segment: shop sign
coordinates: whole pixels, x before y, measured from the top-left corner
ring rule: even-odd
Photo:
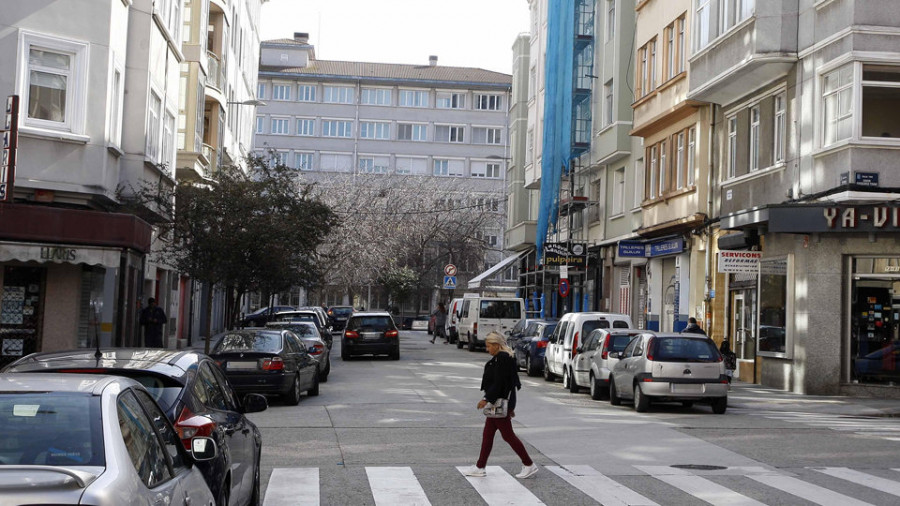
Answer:
[[[623,258],[627,257],[636,258],[642,258],[647,256],[645,243],[634,241],[620,241],[618,244],[617,256]]]
[[[673,239],[651,243],[649,244],[649,257],[661,256],[681,253],[684,249],[684,239],[680,237]]]
[[[586,267],[587,259],[586,251],[588,246],[584,243],[548,243],[544,245],[544,266],[555,266],[566,265],[576,268],[582,268]]]
[[[759,261],[762,255],[762,252],[744,251],[721,251],[718,255],[718,273],[745,274],[757,274],[759,267]]]
[[[769,209],[769,231],[781,233],[853,232],[863,232],[896,231],[900,230],[900,207],[883,205],[873,206],[796,206],[774,207]]]

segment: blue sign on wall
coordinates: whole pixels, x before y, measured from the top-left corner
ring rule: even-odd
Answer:
[[[620,241],[618,244],[618,257],[634,257],[641,258],[646,256],[646,246],[644,243],[635,241]]]
[[[678,238],[656,242],[650,244],[650,251],[649,256],[651,257],[667,255],[681,253],[684,249],[684,239],[680,237]]]

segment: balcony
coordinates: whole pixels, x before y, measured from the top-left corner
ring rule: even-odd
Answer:
[[[207,162],[207,172],[206,176],[208,177],[211,175],[216,173],[218,166],[218,153],[215,147],[207,144],[202,144],[202,154]]]
[[[206,81],[206,85],[220,91],[224,91],[225,81],[225,77],[224,66],[217,55],[208,51],[207,54],[208,64],[207,69],[208,71]]]
[[[756,0],[754,9],[745,18],[737,20],[725,29],[714,21],[709,23],[708,33],[701,34],[710,41],[695,52],[690,59],[689,88],[688,99],[723,104],[728,104],[786,75],[798,61],[797,35],[799,18],[796,11],[790,13],[789,2],[769,0]],[[713,13],[711,20],[719,19],[718,15]]]

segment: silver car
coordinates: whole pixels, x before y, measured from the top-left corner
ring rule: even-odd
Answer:
[[[645,333],[635,337],[618,356],[619,360],[612,369],[609,388],[611,405],[620,405],[622,398],[633,399],[635,410],[641,412],[646,411],[652,402],[679,402],[690,407],[696,401],[709,402],[715,414],[725,413],[727,406],[728,378],[726,374],[723,358],[712,340],[706,336],[697,334]]]
[[[592,331],[576,350],[576,355],[573,361],[573,380],[570,384],[570,390],[574,393],[583,387],[589,388],[592,399],[599,400],[608,395],[610,371],[618,361],[618,353],[624,350],[632,338],[645,331],[634,329],[614,329],[600,328]]]
[[[280,321],[267,323],[266,327],[288,330],[295,334],[306,345],[308,353],[320,363],[319,382],[326,382],[330,371],[331,365],[330,354],[331,348],[325,340],[318,327],[314,323],[301,321],[297,322],[293,321]]]
[[[199,469],[193,465],[194,461],[211,459],[218,449],[211,438],[199,437],[191,440],[193,455],[187,452],[170,422],[144,388],[134,380],[116,376],[57,374],[10,374],[0,374],[0,481],[0,506],[26,504],[146,505],[169,504],[214,505],[214,499]]]

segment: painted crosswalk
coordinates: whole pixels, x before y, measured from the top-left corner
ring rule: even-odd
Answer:
[[[760,416],[775,420],[800,423],[808,427],[828,429],[843,432],[850,432],[860,435],[878,438],[891,441],[900,442],[900,419],[868,416],[855,416],[835,414],[781,411],[761,411],[748,414]]]
[[[534,505],[553,504],[554,492],[568,486],[592,501],[607,506],[657,506],[671,502],[672,494],[683,494],[688,498],[680,501],[718,506],[764,506],[761,497],[771,504],[792,504],[799,501],[826,506],[862,506],[874,504],[900,504],[900,469],[867,470],[863,471],[842,467],[813,467],[802,469],[803,475],[762,467],[734,467],[686,469],[682,467],[638,465],[629,473],[621,475],[606,475],[587,465],[545,466],[534,479],[519,480],[501,466],[488,466],[485,477],[466,477],[463,467],[440,469],[440,473],[449,472],[450,476],[441,479],[440,490],[428,491],[436,484],[422,476],[435,472],[434,465],[419,473],[413,467],[401,466],[365,466],[365,483],[371,496],[363,502],[377,505],[425,505],[460,502],[460,497],[480,498],[487,505]],[[318,468],[276,468],[270,473],[263,506],[311,506],[330,503],[324,479]],[[853,492],[840,493],[840,483],[871,489],[866,502],[853,496]],[[827,488],[813,482],[819,474],[837,478]],[[457,487],[453,502],[447,499],[447,484]],[[751,490],[736,490],[735,483],[742,483]],[[626,479],[637,476],[646,478],[638,481]],[[872,502],[871,496],[883,498]],[[768,491],[760,496],[760,488]]]

